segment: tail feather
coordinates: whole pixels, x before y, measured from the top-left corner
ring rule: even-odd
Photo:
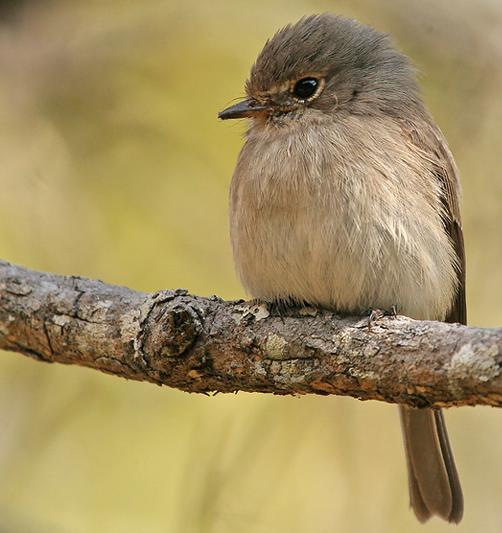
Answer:
[[[436,515],[448,521],[457,523],[461,520],[463,512],[463,498],[459,480],[450,446],[442,413],[438,410],[417,409],[401,406],[400,410],[403,435],[407,460],[409,480],[410,503],[419,521],[424,522],[429,519],[432,515]]]
[[[449,522],[458,523],[461,521],[463,514],[463,496],[460,482],[453,455],[449,441],[443,414],[441,410],[433,410],[434,415],[438,432],[442,453],[448,473],[452,495],[452,507],[449,519]]]

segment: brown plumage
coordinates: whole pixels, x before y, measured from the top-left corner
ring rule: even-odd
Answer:
[[[465,289],[464,256],[459,209],[459,180],[454,162],[443,136],[423,105],[409,60],[392,46],[387,36],[354,21],[326,14],[307,17],[283,29],[267,42],[253,67],[246,87],[248,99],[220,113],[220,118],[252,118],[233,177],[230,196],[230,222],[232,242],[237,271],[251,296],[270,302],[306,303],[348,313],[358,313],[370,307],[388,309],[396,304],[400,312],[415,318],[465,322]],[[463,511],[462,494],[441,411],[400,409],[408,468],[411,504],[420,522],[435,514],[451,522],[459,522]]]

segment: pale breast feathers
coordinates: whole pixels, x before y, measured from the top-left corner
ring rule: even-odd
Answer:
[[[397,305],[402,313],[419,318],[444,318],[451,305],[457,282],[454,250],[442,222],[441,186],[434,174],[433,162],[421,148],[403,141],[403,131],[399,124],[385,123],[376,118],[351,116],[332,124],[317,123],[315,128],[256,129],[250,131],[240,155],[231,186],[231,236],[238,273],[251,296],[268,300],[298,300],[335,309],[358,312],[370,306],[386,308]]]

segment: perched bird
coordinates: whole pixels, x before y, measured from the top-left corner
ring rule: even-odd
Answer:
[[[456,166],[445,139],[423,104],[410,61],[392,46],[388,36],[355,21],[330,14],[308,16],[278,31],[265,45],[252,68],[246,87],[247,98],[219,113],[220,119],[250,118],[249,126],[232,180],[230,194],[230,231],[236,267],[242,283],[251,296],[262,301],[296,305],[307,304],[345,313],[360,313],[369,308],[389,310],[395,304],[401,313],[414,318],[466,323],[464,250],[459,208],[459,180]],[[433,514],[453,523],[462,520],[463,497],[441,410],[401,408],[400,412],[408,467],[410,503],[419,521],[424,522]]]

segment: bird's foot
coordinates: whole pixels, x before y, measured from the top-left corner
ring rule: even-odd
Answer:
[[[295,316],[315,316],[319,310],[311,306],[304,302],[299,302],[291,300],[264,300],[257,298],[247,301],[247,305],[251,308],[260,309],[267,312],[267,316],[272,316],[279,317],[283,323],[286,317]]]
[[[393,304],[389,310],[377,308],[369,308],[367,311],[368,317],[367,326],[368,330],[372,331],[371,330],[372,325],[376,323],[380,319],[384,317],[388,317],[395,318],[397,317],[397,306]]]

